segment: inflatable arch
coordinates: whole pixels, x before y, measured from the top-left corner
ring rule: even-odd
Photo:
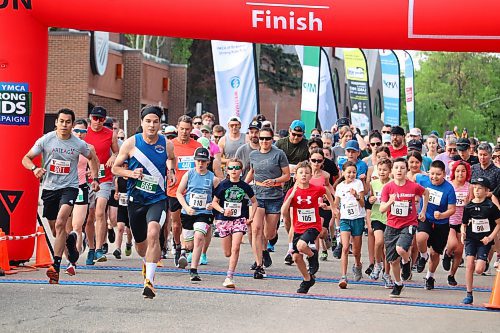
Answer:
[[[0,181],[0,227],[7,229],[11,235],[26,235],[35,231],[38,183],[30,173],[21,166],[22,157],[42,133],[45,108],[45,96],[48,54],[48,27],[56,27],[204,39],[232,40],[264,43],[371,48],[427,50],[500,52],[500,27],[497,16],[500,11],[500,2],[496,0],[386,0],[382,1],[364,0],[187,0],[178,1],[151,0],[0,0],[0,92],[0,151],[2,163]],[[9,243],[10,260],[25,260],[31,257],[33,245],[20,240],[14,249]]]

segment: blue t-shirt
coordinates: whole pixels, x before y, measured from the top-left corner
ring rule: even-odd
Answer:
[[[357,160],[356,164],[357,170],[357,178],[359,179],[360,176],[364,174],[365,175],[367,174],[368,168],[367,164],[363,161],[361,160]],[[340,157],[338,160],[338,164],[339,170],[342,170],[343,164],[347,161],[347,157],[343,156],[345,157]]]
[[[449,182],[445,180],[441,185],[437,186],[433,185],[428,175],[418,174],[416,176],[416,182],[422,186],[428,189],[429,193],[429,202],[427,207],[426,216],[426,220],[433,223],[438,224],[445,224],[449,223],[449,218],[437,220],[434,217],[434,212],[437,211],[443,213],[448,209],[448,205],[456,205],[456,198],[455,191],[453,187]],[[420,210],[422,209],[423,199],[420,204]]]

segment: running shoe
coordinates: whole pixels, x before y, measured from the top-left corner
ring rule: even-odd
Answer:
[[[497,259],[494,264],[494,268],[497,269],[500,265],[500,258],[497,258]]]
[[[365,269],[365,274],[367,275],[371,275],[371,272],[372,274],[374,268],[374,264],[370,264],[366,270]]]
[[[121,249],[117,249],[113,252],[113,256],[117,259],[121,259]]]
[[[132,253],[132,243],[126,243],[125,254],[126,256],[130,256]]]
[[[185,253],[180,253],[180,258],[179,256],[177,267],[183,269],[188,265],[187,259]]]
[[[443,268],[445,271],[449,271],[451,267],[451,265],[452,257],[447,255],[446,251],[443,256],[442,263]]]
[[[164,265],[161,258],[160,259],[157,263],[157,267],[164,267]]]
[[[342,243],[338,244],[336,248],[334,249],[333,253],[333,257],[337,259],[341,259],[342,251],[342,244],[340,244]]]
[[[231,288],[233,289],[235,288],[235,284],[233,279],[234,278],[226,277],[223,283],[223,287],[227,288]]]
[[[376,263],[374,266],[373,272],[370,274],[370,278],[374,280],[378,280],[383,269],[383,263]]]
[[[313,254],[312,256],[307,258],[308,260],[309,265],[309,269],[308,270],[310,275],[312,275],[316,274],[319,268],[318,253],[318,251],[316,250],[312,250]]]
[[[275,252],[274,245],[272,245],[268,240],[267,247],[267,251],[270,252]]]
[[[303,294],[307,294],[310,288],[315,284],[315,280],[313,276],[310,277],[312,278],[308,281],[302,281],[297,291],[297,293]]]
[[[390,297],[395,298],[401,297],[400,296],[401,292],[404,286],[403,284],[400,285],[394,284],[393,288],[390,294]]]
[[[392,289],[394,286],[394,282],[392,280],[391,276],[388,274],[384,273],[382,276],[382,279],[384,283],[384,288],[387,289]]]
[[[465,304],[472,304],[473,302],[473,297],[472,295],[468,295],[463,299],[462,303]]]
[[[294,261],[293,260],[292,255],[291,253],[287,253],[286,258],[285,256],[284,262],[285,264],[290,266],[293,265]]]
[[[453,286],[457,286],[458,284],[454,277],[455,276],[449,275],[447,281],[448,281],[448,285]]]
[[[326,251],[322,251],[320,255],[320,260],[323,261],[327,261],[328,257],[328,252]]]
[[[354,265],[353,264],[352,270],[354,277],[354,281],[360,281],[362,278],[362,265],[358,267]]]
[[[346,276],[342,276],[338,284],[339,288],[344,289],[346,289],[348,284],[348,282]]]
[[[266,277],[266,273],[263,267],[261,266],[257,266],[254,272],[254,279],[262,279]]]
[[[425,282],[425,287],[427,290],[431,290],[434,289],[435,279],[432,277],[428,277],[430,278],[424,278]]]
[[[192,262],[192,252],[189,252],[187,256],[187,262],[190,263]]]
[[[190,271],[190,278],[191,282],[197,282],[201,281],[201,279],[198,273],[199,272],[194,272]]]
[[[59,284],[59,274],[53,266],[51,266],[47,269],[46,274],[49,279],[49,284]]]
[[[95,255],[94,262],[106,262],[107,260],[107,258],[103,250],[102,249],[98,249],[97,251],[96,249]]]
[[[272,260],[270,254],[267,250],[264,250],[262,256],[263,254],[263,265],[265,268],[269,268],[272,264]]]
[[[108,253],[109,248],[108,243],[103,243],[102,248],[103,253],[106,254]]]
[[[86,261],[86,265],[94,265],[95,254],[95,250],[93,249],[89,249]]]
[[[412,277],[412,271],[411,269],[412,265],[412,261],[411,257],[410,257],[408,262],[404,264],[403,265],[401,260],[401,278],[403,281],[407,281],[411,279]]]
[[[256,270],[257,266],[257,264],[255,261],[250,267],[251,270]]]
[[[181,254],[181,250],[179,249],[177,250],[176,248],[174,255],[174,265],[177,267],[179,267],[179,261]]]
[[[110,243],[114,243],[116,239],[116,235],[114,229],[115,228],[111,228],[109,229],[108,230],[108,239]]]
[[[77,235],[75,231],[71,231],[68,235],[66,241],[66,246],[68,250],[68,260],[73,264],[77,262],[79,258],[79,253],[76,246],[77,240]]]
[[[426,264],[428,260],[428,258],[426,259],[422,257],[419,257],[417,261],[417,272],[420,273],[425,269]]]
[[[151,281],[147,279],[145,279],[143,293],[141,294],[145,297],[143,298],[153,299],[156,295],[156,291]]]
[[[70,276],[72,276],[76,275],[76,267],[72,264],[70,263],[67,268],[66,267],[65,274],[66,274]]]
[[[161,258],[163,259],[167,259],[168,255],[168,249],[165,248],[161,250]]]
[[[200,261],[200,265],[207,265],[208,263],[208,261],[206,253],[202,253],[201,256]]]

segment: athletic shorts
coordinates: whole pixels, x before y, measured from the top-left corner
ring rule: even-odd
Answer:
[[[371,222],[371,226],[374,232],[375,231],[380,230],[384,232],[386,228],[386,224],[385,224],[380,221],[376,220],[372,220]]]
[[[467,256],[471,256],[475,257],[479,260],[482,260],[488,262],[488,255],[491,249],[493,242],[488,243],[490,244],[484,245],[481,241],[470,239],[471,240],[467,239],[465,241],[465,255]]]
[[[182,207],[182,206],[176,197],[170,197],[169,195],[168,200],[168,206],[171,212],[176,212],[183,208]]]
[[[363,218],[360,218],[351,220],[345,219],[340,219],[340,231],[343,232],[350,232],[352,237],[353,236],[362,236],[363,234],[364,229],[365,225],[365,219]]]
[[[301,240],[307,243],[308,245],[315,244],[315,241],[319,235],[320,232],[316,229],[314,228],[310,228],[305,231],[303,234],[295,233],[294,234],[292,242],[293,248],[293,253],[299,253],[299,251],[297,248],[297,244],[299,240]]]
[[[364,199],[364,206],[365,210],[371,210],[373,206],[374,205],[370,203],[368,199],[369,199],[369,196],[365,196]]]
[[[118,201],[114,198],[115,190],[111,190],[110,196],[107,205],[109,207],[118,207]]]
[[[329,225],[332,217],[332,211],[330,210],[326,210],[320,209],[319,212],[321,218],[323,218],[323,227],[329,229]]]
[[[165,200],[161,200],[157,202],[149,205],[138,204],[128,201],[128,212],[130,227],[133,236],[136,242],[140,243],[146,240],[147,236],[148,224],[151,222],[156,222],[160,224],[160,227],[163,224],[166,218],[165,205]]]
[[[117,215],[117,222],[121,222],[125,224],[125,226],[130,227],[128,212],[128,207],[126,206],[118,206]]]
[[[260,208],[266,209],[265,210],[265,214],[281,214],[281,208],[283,204],[284,200],[284,198],[281,198],[277,199],[257,199],[259,209]]]
[[[445,249],[448,239],[449,232],[450,226],[448,223],[444,224],[436,224],[431,222],[427,221],[418,221],[418,232],[424,232],[428,234],[429,238],[427,242],[428,247],[433,249],[433,251],[441,255]]]
[[[386,258],[388,262],[393,262],[398,259],[399,255],[396,250],[396,247],[400,247],[407,251],[408,251],[413,241],[413,237],[415,236],[417,227],[413,226],[408,226],[400,229],[394,228],[390,226],[386,226],[384,234],[384,242],[386,250]]]
[[[454,229],[456,232],[457,233],[461,233],[461,224],[455,225],[450,224],[450,229]]]
[[[107,200],[109,200],[111,195],[112,188],[114,188],[113,183],[114,182],[104,182],[99,184],[100,189],[97,193],[96,191],[96,198],[103,198]]]
[[[224,238],[240,231],[244,236],[248,230],[246,223],[246,218],[242,218],[238,218],[233,220],[215,220],[215,224],[216,228],[219,233],[219,238]]]
[[[197,231],[206,235],[210,229],[210,227],[213,222],[213,215],[209,214],[204,214],[192,215],[182,214],[181,212],[181,221],[183,232],[183,236],[186,241],[193,241],[194,237],[194,233]]]
[[[62,189],[54,190],[49,190],[43,189],[41,198],[43,201],[44,206],[43,209],[43,216],[49,220],[56,220],[61,206],[66,204],[72,207],[75,203],[76,199],[78,195],[78,189],[76,188],[67,187]]]
[[[89,201],[89,189],[90,191],[88,184],[81,184],[83,185],[79,185],[79,190],[76,201],[75,200],[75,205],[88,205]]]

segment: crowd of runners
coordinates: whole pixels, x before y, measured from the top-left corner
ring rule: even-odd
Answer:
[[[94,107],[88,119],[76,119],[73,110],[61,109],[58,113],[54,130],[40,138],[22,160],[23,165],[42,181],[43,216],[47,219],[55,239],[53,264],[47,271],[49,283],[59,283],[61,265],[69,276],[76,275],[77,265],[92,265],[107,261],[111,255],[117,259],[131,255],[133,247],[141,259],[144,284],[143,297],[154,298],[156,293],[154,286],[155,270],[171,251],[176,267],[188,271],[191,282],[200,281],[199,266],[208,264],[207,251],[214,235],[220,239],[229,266],[222,286],[235,289],[234,275],[237,269],[241,243],[247,234],[255,261],[251,268],[254,279],[263,279],[273,263],[272,253],[278,240],[278,227],[283,224],[288,235],[288,252],[273,254],[275,260],[296,266],[303,278],[296,293],[307,293],[315,283],[315,275],[330,253],[338,261],[342,275],[338,287],[346,290],[350,280],[358,281],[364,277],[382,281],[392,297],[399,297],[406,282],[416,273],[423,273],[426,290],[434,289],[436,269],[448,271],[447,284],[457,286],[457,280],[465,282],[468,291],[462,303],[473,304],[473,276],[489,270],[490,263],[496,268],[500,263],[500,136],[495,146],[454,130],[439,134],[436,130],[424,136],[417,127],[407,133],[399,126],[385,126],[364,136],[347,118],[341,118],[331,130],[306,132],[303,121],[293,120],[288,130],[274,131],[273,124],[260,115],[255,117],[247,128],[241,128],[241,120],[235,116],[226,124],[215,125],[215,116],[209,113],[194,117],[181,116],[175,125],[161,124],[162,109],[147,105],[140,111],[141,125],[135,134],[126,139],[116,119],[108,117],[104,107]],[[367,247],[368,260],[362,263],[361,248]],[[457,276],[457,269],[465,264],[465,276]],[[32,161],[41,153],[43,166]],[[68,265],[62,265],[63,253]],[[353,262],[349,273],[349,259]]]

